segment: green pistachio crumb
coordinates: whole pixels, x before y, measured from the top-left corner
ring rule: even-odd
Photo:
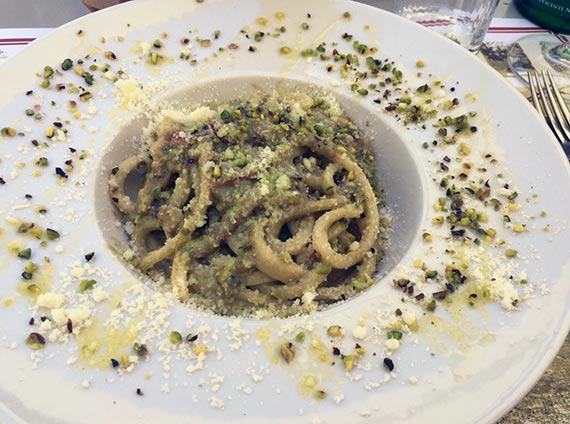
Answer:
[[[183,340],[183,338],[180,332],[176,331],[172,331],[169,336],[169,339],[171,343],[176,344],[180,344]]]
[[[387,335],[388,339],[392,339],[401,340],[403,335],[401,331],[397,330],[392,330],[387,333]]]
[[[32,248],[25,248],[27,249],[20,250],[17,254],[18,257],[25,259],[30,259],[32,250],[30,249]]]
[[[78,286],[78,291],[80,292],[84,292],[93,288],[96,284],[96,280],[92,279],[82,279]]]
[[[326,399],[327,395],[327,393],[325,391],[321,390],[317,390],[315,394],[315,398],[319,399],[320,400]]]
[[[331,326],[327,329],[327,333],[330,337],[339,338],[343,337],[343,333],[341,327],[338,325],[335,325]]]
[[[283,343],[280,347],[280,352],[281,356],[284,360],[287,363],[291,363],[295,357],[295,353],[293,344],[289,342],[285,343]]]

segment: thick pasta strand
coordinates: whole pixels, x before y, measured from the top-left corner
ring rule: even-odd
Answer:
[[[131,198],[125,194],[124,187],[126,179],[134,170],[138,168],[142,162],[148,166],[149,160],[147,154],[139,154],[141,155],[132,156],[126,159],[113,169],[112,174],[109,180],[109,190],[113,201],[115,205],[121,212],[130,216],[136,212],[136,208],[135,204]]]
[[[183,229],[172,238],[167,240],[165,244],[160,248],[147,254],[141,261],[139,266],[144,270],[148,270],[157,263],[166,258],[170,258],[188,241],[195,230],[205,224],[206,210],[211,203],[210,196],[211,185],[209,175],[210,168],[205,160],[204,156],[199,158],[200,171],[200,180],[199,195],[192,201],[196,200],[192,210],[193,214],[189,216],[184,220]]]

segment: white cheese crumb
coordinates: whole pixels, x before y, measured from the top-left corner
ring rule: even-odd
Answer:
[[[389,339],[385,341],[385,346],[388,350],[393,351],[397,350],[400,346],[400,344],[399,340],[395,339]]]
[[[92,292],[92,297],[95,302],[99,303],[104,301],[108,299],[110,295],[106,292],[100,287],[95,287]]]
[[[39,295],[36,302],[38,306],[47,308],[52,309],[59,308],[63,304],[65,300],[65,295],[58,293],[48,292]]]
[[[336,404],[340,404],[345,398],[344,394],[339,394],[334,397],[334,400]]]
[[[358,325],[353,329],[352,334],[355,339],[365,339],[367,336],[367,330],[365,327]]]
[[[409,326],[415,323],[416,321],[416,317],[415,313],[407,311],[402,314],[402,318],[405,324]]]
[[[209,399],[209,405],[213,408],[219,409],[223,409],[224,408],[224,404],[223,400],[217,397],[213,396]]]

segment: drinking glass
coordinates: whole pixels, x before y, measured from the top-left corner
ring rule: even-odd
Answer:
[[[452,40],[474,53],[478,53],[497,6],[500,0],[398,0],[394,4],[394,13],[430,28]]]

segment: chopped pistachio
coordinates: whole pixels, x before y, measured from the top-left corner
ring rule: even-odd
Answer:
[[[334,326],[330,326],[327,330],[327,334],[332,337],[339,338],[343,337],[343,333],[340,326],[336,325],[332,325]]]
[[[315,394],[315,397],[320,400],[322,400],[326,398],[327,397],[327,393],[325,391],[321,390],[317,390]]]
[[[80,292],[84,292],[91,289],[95,286],[96,282],[96,280],[92,279],[83,279],[78,286],[78,291]]]
[[[30,259],[31,255],[31,248],[25,248],[27,249],[20,250],[17,254],[18,257],[25,259]]]
[[[35,295],[39,294],[41,291],[40,287],[38,285],[34,284],[30,284],[27,286],[27,290],[30,294]]]
[[[177,331],[172,331],[169,336],[169,339],[171,343],[176,344],[180,344],[183,340],[181,333]]]
[[[436,270],[428,270],[430,271],[426,271],[425,274],[426,278],[433,278],[437,277],[438,273],[438,271]]]
[[[353,355],[343,355],[341,356],[343,363],[344,367],[346,371],[350,371],[353,369],[355,362],[355,356]]]
[[[148,349],[146,345],[147,344],[140,344],[137,342],[135,342],[133,346],[133,349],[137,356],[141,357],[145,357],[148,353]]]
[[[37,350],[43,348],[46,343],[46,341],[44,337],[40,334],[36,332],[33,332],[29,334],[25,340],[25,343],[31,346],[32,349]]]
[[[189,333],[185,338],[186,341],[190,343],[191,343],[197,340],[198,339],[198,335],[196,334]]]
[[[73,60],[69,58],[67,58],[62,62],[61,67],[65,72],[73,67]]]
[[[319,274],[323,275],[327,275],[332,271],[332,267],[330,265],[326,264],[320,264],[315,270],[316,273]]]
[[[44,67],[43,78],[46,79],[47,79],[51,77],[54,73],[54,71],[52,67],[50,66],[46,66]]]
[[[295,357],[295,353],[293,344],[289,342],[285,342],[287,343],[283,343],[280,347],[280,353],[282,357],[285,361],[287,363],[291,363]]]
[[[46,231],[46,235],[49,240],[55,240],[59,239],[60,235],[57,231],[53,230],[54,229],[47,228]]]
[[[401,340],[401,339],[403,335],[401,331],[397,330],[390,330],[387,334],[388,339],[392,339]]]

